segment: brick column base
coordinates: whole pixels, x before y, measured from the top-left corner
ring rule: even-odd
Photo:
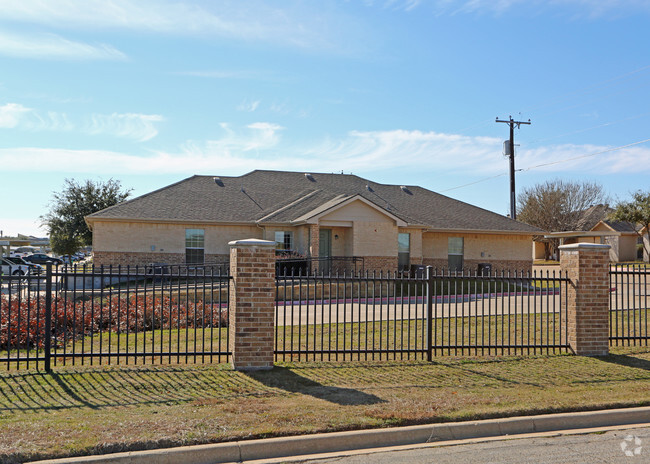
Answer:
[[[230,271],[232,278],[230,282],[229,309],[229,345],[233,369],[238,370],[253,370],[272,369],[274,360],[274,322],[275,300],[275,242],[255,239],[248,239],[230,242]]]
[[[568,333],[568,343],[575,354],[586,356],[606,356],[609,352],[609,245],[580,243],[560,246],[560,260],[561,270],[567,272],[567,276],[570,280],[567,291],[567,299],[563,298],[561,303]]]

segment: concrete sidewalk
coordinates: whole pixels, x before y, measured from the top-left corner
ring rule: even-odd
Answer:
[[[155,450],[120,453],[106,455],[38,461],[42,463],[162,464],[182,463],[189,464],[260,462],[278,462],[297,458],[306,459],[327,453],[345,454],[345,452],[393,447],[456,444],[459,440],[516,437],[539,433],[591,431],[596,428],[635,426],[650,426],[650,407],[506,418],[486,420],[425,425],[309,435],[192,446]]]

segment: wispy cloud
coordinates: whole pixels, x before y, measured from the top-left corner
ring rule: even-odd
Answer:
[[[93,45],[66,39],[56,34],[18,34],[0,30],[0,54],[13,57],[33,58],[55,60],[63,59],[72,60],[126,60],[126,55],[113,47],[105,44],[97,44]]]
[[[252,152],[253,151],[257,154],[270,150],[276,147],[280,141],[280,137],[279,132],[285,128],[276,124],[265,122],[258,122],[248,125],[244,131],[236,130],[226,123],[221,123],[221,128],[224,130],[225,134],[222,138],[214,140],[210,140],[205,143],[205,151],[209,153],[221,153],[229,156],[235,154]]]
[[[237,110],[239,111],[248,112],[255,112],[259,106],[261,102],[260,100],[256,100],[250,101],[247,99],[241,103],[237,106]]]
[[[53,111],[38,111],[18,103],[8,103],[0,107],[0,128],[9,129],[18,129],[32,131],[65,131],[78,130],[82,133],[92,135],[107,135],[116,137],[132,139],[141,142],[154,138],[159,133],[155,124],[164,121],[164,117],[160,115],[130,113],[96,114],[91,115],[86,122],[76,124],[69,120],[68,116],[64,113]]]
[[[155,123],[165,121],[161,115],[153,115],[129,113],[123,114],[114,113],[109,115],[97,114],[92,115],[90,124],[86,129],[88,133],[94,135],[103,134],[132,139],[142,142],[154,138],[158,133]]]
[[[12,103],[8,103],[0,107],[0,128],[14,128],[18,126],[25,115],[29,114],[33,111],[29,108],[27,108],[20,104]]]
[[[254,0],[249,1],[189,2],[142,0],[58,0],[54,2],[46,0],[9,0],[3,2],[1,21],[17,21],[43,25],[55,28],[74,28],[88,30],[100,28],[107,29],[127,29],[142,32],[169,34],[180,36],[216,36],[235,39],[261,41],[288,44],[301,47],[325,47],[338,37],[330,32],[333,23],[351,22],[350,18],[332,14],[331,9],[314,11],[309,9],[315,7],[298,2],[278,4]]]
[[[641,11],[650,12],[650,4],[645,0],[366,0],[366,5],[407,12],[418,9],[426,9],[437,15],[472,14],[482,14],[486,13],[499,15],[525,6],[528,9],[533,8],[538,11],[548,11],[569,13],[573,17],[581,16],[592,17],[599,17],[613,13],[617,15]]]
[[[303,170],[321,172],[336,172],[342,169],[349,172],[385,172],[402,168],[406,159],[409,164],[437,176],[449,174],[478,177],[504,173],[507,169],[507,161],[501,156],[502,140],[489,137],[470,137],[453,134],[402,130],[367,132],[354,131],[339,139],[330,139],[305,147],[283,145],[281,134],[286,129],[273,123],[259,122],[243,127],[234,127],[222,123],[224,134],[221,138],[202,142],[190,141],[174,152],[157,151],[143,156],[107,151],[28,148],[0,149],[0,164],[11,170],[12,161],[17,155],[36,170],[115,174],[192,174],[198,172],[231,175],[254,169]],[[525,170],[531,168],[537,172],[571,172],[602,175],[606,174],[650,172],[650,144],[642,144],[615,151],[608,151],[614,147],[564,144],[543,147],[532,150],[522,150],[517,153],[517,167]]]
[[[11,129],[18,129],[34,131],[67,131],[73,129],[74,125],[69,121],[66,114],[51,111],[42,113],[17,103],[8,103],[0,107],[0,128]]]

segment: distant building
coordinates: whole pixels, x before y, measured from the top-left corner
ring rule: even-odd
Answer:
[[[549,233],[544,237],[559,239],[561,244],[568,244],[580,242],[610,244],[610,261],[617,262],[634,261],[638,259],[643,259],[643,251],[638,245],[643,243],[641,238],[637,232],[638,226],[625,221],[615,221],[607,219],[615,211],[607,205],[594,205],[583,212],[577,226],[576,230],[572,231],[555,232]],[[536,258],[540,251],[536,249]]]

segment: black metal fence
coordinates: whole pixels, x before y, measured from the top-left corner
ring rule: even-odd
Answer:
[[[285,275],[276,277],[275,353],[278,360],[430,359],[440,355],[509,355],[564,352],[568,350],[566,316],[561,308],[566,301],[568,280],[562,272],[526,273],[492,273],[444,272],[427,268],[424,273],[344,273],[329,275]],[[228,322],[229,276],[219,267],[147,266],[143,267],[76,268],[48,268],[46,274],[20,276],[0,275],[0,366],[8,369],[45,368],[61,365],[226,362],[230,357]],[[615,345],[648,344],[649,268],[618,265],[610,269],[610,344]]]
[[[623,345],[647,345],[650,338],[648,327],[648,317],[650,298],[650,268],[640,263],[640,265],[614,265],[610,269],[610,343],[616,346]]]
[[[48,369],[57,365],[96,364],[138,364],[192,362],[219,362],[228,360],[228,318],[229,276],[220,272],[220,268],[205,266],[192,267],[180,266],[110,267],[106,268],[68,267],[49,267],[44,275],[0,276],[0,366],[19,369],[34,367]]]
[[[561,310],[561,299],[566,298],[567,278],[559,273],[502,273],[485,275],[428,270],[422,277],[399,273],[328,276],[277,276],[276,331],[276,359],[281,360],[343,360],[432,358],[437,355],[483,355],[563,352],[568,349],[566,319]]]
[[[276,274],[280,276],[287,275],[296,275],[300,274],[305,275],[313,274],[332,275],[347,273],[348,274],[356,274],[364,272],[364,258],[353,256],[332,256],[328,257],[303,257],[299,258],[293,257],[279,257],[276,261]]]

